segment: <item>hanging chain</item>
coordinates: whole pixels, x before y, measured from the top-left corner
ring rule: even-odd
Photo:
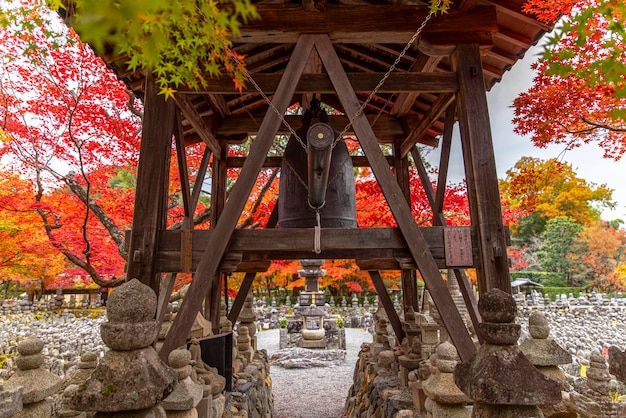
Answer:
[[[256,82],[248,71],[244,69],[244,74],[248,80],[258,92],[266,102],[273,111],[279,118],[284,125],[303,147],[305,150],[307,147],[306,145],[302,140],[293,128],[287,121],[284,116],[276,107],[273,103]],[[242,63],[234,53],[228,46],[224,46],[226,51],[234,62],[238,65],[242,65]]]
[[[401,52],[370,94],[360,107],[353,117],[349,119],[349,121],[345,128],[339,134],[332,145],[333,149],[350,128],[354,122],[361,114],[389,77],[391,73],[395,70],[398,64],[418,38],[428,22],[432,18],[436,12],[436,8],[431,8],[428,14],[407,43]],[[306,150],[307,146],[273,103],[256,82],[248,71],[244,69],[244,73],[247,79],[262,97],[292,135],[300,144]],[[224,46],[226,51],[235,64],[242,65],[242,63],[233,51],[228,46]],[[378,120],[386,106],[384,106],[379,112],[374,120],[374,124]],[[441,4],[441,0],[436,7],[438,8]]]
[[[341,132],[337,138],[342,138],[352,125],[355,119],[361,115],[366,107],[377,93],[395,69],[403,57],[405,56],[409,49],[417,39],[430,19],[432,18],[437,9],[431,8],[424,20],[402,50],[388,70],[380,80],[377,85],[360,107],[353,117],[349,121],[345,128]],[[375,120],[379,118],[384,108],[384,106],[377,116]],[[440,1],[437,6],[438,8],[440,5]]]

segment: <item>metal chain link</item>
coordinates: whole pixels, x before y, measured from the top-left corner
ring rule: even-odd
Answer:
[[[396,59],[371,93],[355,114],[349,121],[345,128],[341,132],[338,138],[342,138],[352,125],[355,119],[361,115],[366,107],[395,69],[403,57],[405,56],[409,49],[417,39],[425,27],[428,22],[436,12],[437,9],[431,8],[428,14]],[[383,107],[376,117],[377,121],[385,107]],[[439,1],[437,8],[440,4]]]

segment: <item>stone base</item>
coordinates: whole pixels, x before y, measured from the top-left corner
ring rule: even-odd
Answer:
[[[22,410],[13,416],[13,418],[50,418],[52,415],[52,406],[50,402],[46,400],[24,405]]]
[[[196,409],[195,408],[184,411],[167,411],[167,418],[198,418],[198,414]]]
[[[411,390],[413,401],[414,407],[417,412],[426,412],[425,406],[426,396],[422,388],[422,382],[409,382],[409,387]]]
[[[211,418],[212,406],[212,397],[210,396],[202,399],[196,407],[196,409],[198,414],[198,418]]]
[[[159,405],[153,407],[137,411],[128,411],[106,412],[99,412],[94,415],[94,418],[112,418],[116,417],[121,418],[167,418],[165,410]]]
[[[527,406],[509,405],[488,405],[479,403],[475,403],[473,409],[472,418],[491,418],[495,417],[502,418],[545,418],[538,406],[531,405]]]
[[[243,371],[234,376],[233,390],[227,398],[223,414],[220,418],[262,418],[271,417],[274,408],[269,363],[266,350],[261,350],[255,354],[253,362],[247,365]]]
[[[8,388],[4,388],[0,383],[0,418],[7,418],[11,417],[19,412],[23,409],[22,396],[23,387]]]
[[[371,352],[375,359],[384,349],[384,345],[381,343],[372,343],[370,346],[370,348]]]
[[[211,418],[219,418],[223,416],[224,409],[225,403],[225,397],[222,393],[218,395],[213,397],[212,402],[212,413]]]
[[[313,349],[318,348],[326,348],[326,343],[324,339],[316,340],[308,340],[302,339],[300,342],[300,346],[303,348],[309,348]]]
[[[470,418],[472,415],[472,408],[467,406],[461,405],[448,405],[435,403],[433,404],[432,413],[433,417],[458,418]],[[497,415],[498,417],[501,415]]]

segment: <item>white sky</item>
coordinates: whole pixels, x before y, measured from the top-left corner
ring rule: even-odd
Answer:
[[[513,116],[512,102],[518,94],[527,90],[532,84],[533,72],[529,67],[537,58],[540,47],[534,47],[527,52],[524,59],[520,61],[509,71],[504,74],[501,82],[497,83],[487,95],[498,178],[504,178],[507,171],[523,156],[530,156],[543,159],[558,158],[571,164],[578,176],[595,185],[606,184],[613,192],[613,199],[616,203],[615,210],[603,209],[602,219],[609,220],[620,218],[626,221],[626,182],[621,175],[626,170],[626,158],[617,162],[603,158],[603,152],[598,146],[591,144],[563,153],[564,146],[553,146],[543,149],[534,147],[529,138],[514,134],[512,122]],[[457,124],[454,137],[450,164],[449,181],[456,182],[464,178],[463,166]],[[438,166],[440,147],[434,152],[429,153],[427,158],[434,166]]]

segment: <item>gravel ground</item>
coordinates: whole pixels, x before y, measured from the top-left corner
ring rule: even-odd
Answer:
[[[316,367],[308,369],[287,369],[274,365],[270,366],[270,375],[272,379],[272,389],[274,397],[274,418],[339,418],[343,414],[345,401],[352,382],[353,373],[361,344],[372,341],[372,335],[361,329],[346,328],[346,359],[340,366],[326,367]],[[279,329],[257,332],[257,345],[259,349],[266,349],[270,354],[279,350]]]

